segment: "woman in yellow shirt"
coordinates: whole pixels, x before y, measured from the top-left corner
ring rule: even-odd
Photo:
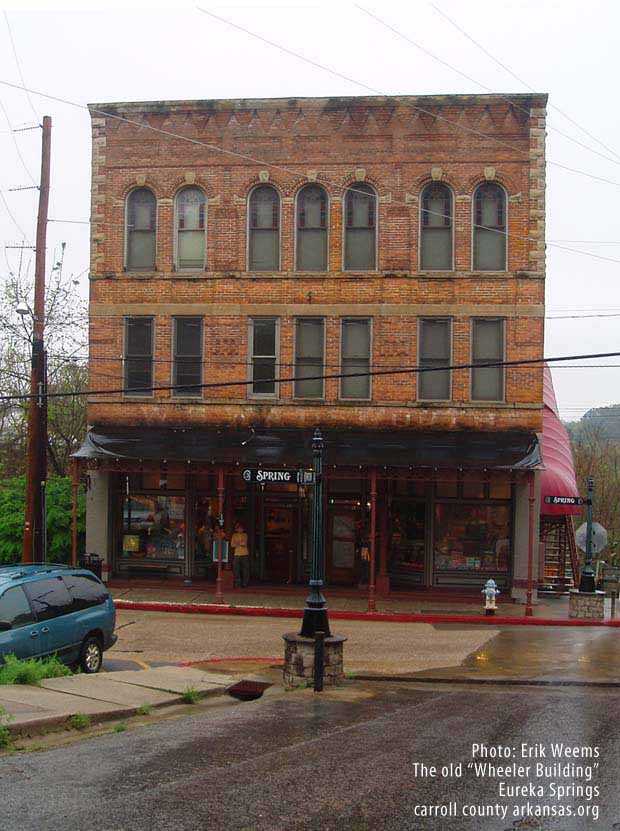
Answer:
[[[247,587],[249,583],[250,570],[249,567],[249,558],[248,537],[246,532],[242,523],[237,523],[233,534],[230,543],[233,553],[233,586]]]

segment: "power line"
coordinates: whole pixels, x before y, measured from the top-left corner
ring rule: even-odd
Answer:
[[[8,33],[12,48],[19,76],[23,86],[26,86],[25,80],[22,71],[11,29],[10,23],[7,11],[4,11],[4,15],[7,27]],[[26,89],[25,93],[33,113],[38,123],[40,121],[40,117],[35,108],[29,93]]]
[[[221,153],[275,169],[299,178],[301,172],[275,163],[259,159],[209,143],[121,116],[92,106],[87,106],[70,100],[31,89],[32,94],[51,100],[91,112],[132,125],[141,129],[147,129],[162,135],[174,138]],[[545,243],[559,249],[600,260],[620,264],[620,259],[580,250],[557,244]],[[493,228],[488,228],[482,224],[472,223],[473,227],[478,227],[504,236],[509,239],[516,239],[539,243],[540,239]],[[359,194],[354,185],[343,187],[341,183],[337,183],[326,179],[322,179],[326,184],[330,184],[345,192],[353,191]],[[18,89],[23,88],[6,81],[0,80],[0,85]],[[410,204],[402,200],[393,200],[393,204],[398,204],[409,208]],[[428,209],[427,213],[446,218],[447,215]],[[373,192],[372,194],[361,194],[378,200],[378,195]],[[484,137],[493,138],[482,134],[478,134]],[[86,220],[78,222],[86,224]]]
[[[201,7],[197,6],[197,10],[209,16],[243,32],[287,54],[297,58],[313,66],[382,97],[390,97],[387,93],[377,89],[365,83],[354,79],[301,54],[229,20]],[[406,106],[447,124],[458,130],[462,130],[482,138],[488,139],[524,155],[529,159],[529,151],[524,151],[512,144],[503,140],[450,120],[438,114],[408,102],[402,102]],[[546,163],[577,174],[620,187],[620,182],[618,182],[565,165],[547,158]]]
[[[50,353],[49,358],[67,363],[76,363],[80,361],[91,363],[125,362],[133,359],[126,356],[97,356],[63,355]],[[215,365],[228,366],[242,366],[246,367],[252,365],[252,359],[243,361],[215,360],[204,358],[199,361],[202,366],[206,367]],[[587,365],[562,365],[555,368],[562,369],[568,368],[579,369],[604,368],[620,368],[620,364],[605,364]],[[148,362],[154,364],[160,364],[171,365],[179,362],[175,359],[150,358]],[[402,366],[398,363],[371,362],[371,367],[391,367],[398,368]],[[275,361],[275,367],[296,367],[296,362],[287,362]],[[340,367],[342,363],[332,363],[324,362],[323,367]],[[97,370],[97,375],[102,374]]]
[[[4,192],[0,189],[0,198],[2,201],[7,212],[13,223],[25,241],[30,245],[30,240],[27,234],[23,230],[12,211],[5,197]]]
[[[391,25],[374,13],[356,3],[355,7],[369,17],[437,62],[478,86],[487,92],[498,96],[514,107],[530,117],[530,112],[518,103],[502,93],[497,93],[491,88],[449,63]],[[548,121],[547,127],[582,148],[612,163],[620,166],[620,160],[611,157],[587,145],[556,127]]]
[[[427,373],[431,372],[504,367],[508,368],[578,360],[620,357],[620,352],[610,352],[567,356],[547,357],[506,361],[480,362],[434,367],[425,367],[413,366],[397,369],[365,371],[367,372],[322,374],[314,376],[291,376],[283,378],[275,378],[260,379],[260,383],[293,383],[297,381],[326,380],[335,380],[343,378],[353,378]],[[238,381],[216,382],[197,384],[183,384],[156,386],[150,385],[142,387],[91,390],[62,393],[48,393],[43,396],[38,394],[8,395],[0,396],[0,401],[12,401],[43,397],[50,398],[92,396],[118,394],[132,394],[164,391],[213,389],[237,387],[246,387],[253,382],[246,379]]]
[[[11,131],[11,137],[20,161],[28,177],[31,181],[33,185],[38,186],[24,159],[15,136],[13,128],[7,112],[3,102],[0,99],[0,108],[1,108],[8,125]]]
[[[584,314],[556,315],[546,317],[545,320],[555,320],[578,319],[605,318],[613,318],[620,317],[620,313],[595,313],[589,314]]]
[[[516,80],[532,92],[535,92],[534,88],[510,69],[470,35],[433,2],[430,2],[430,6],[439,14],[447,20],[451,25],[495,63]],[[549,107],[553,109],[575,126],[591,139],[603,147],[615,156],[620,159],[620,154],[619,154],[595,136],[565,112],[555,105],[550,103]]]

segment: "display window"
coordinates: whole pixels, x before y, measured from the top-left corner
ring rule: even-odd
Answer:
[[[185,534],[186,525],[185,512],[185,496],[169,496],[132,494],[123,498],[121,555],[123,559],[148,560],[185,561]]]
[[[510,530],[511,512],[510,505],[485,505],[458,503],[438,503],[435,507],[434,548],[434,571],[445,571],[449,570],[505,574],[509,571],[511,550],[511,534]]]

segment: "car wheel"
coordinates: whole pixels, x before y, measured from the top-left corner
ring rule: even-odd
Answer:
[[[94,636],[89,636],[84,641],[81,648],[80,655],[79,665],[82,671],[87,674],[91,674],[99,672],[101,668],[103,659],[103,651],[99,639]]]

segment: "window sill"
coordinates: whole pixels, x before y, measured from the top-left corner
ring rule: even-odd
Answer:
[[[122,401],[143,401],[150,402],[155,401],[155,396],[152,394],[128,393],[122,393]]]
[[[268,402],[272,402],[279,401],[279,396],[275,395],[267,394],[262,395],[260,394],[248,394],[247,400],[253,402],[261,402],[259,401]]]

